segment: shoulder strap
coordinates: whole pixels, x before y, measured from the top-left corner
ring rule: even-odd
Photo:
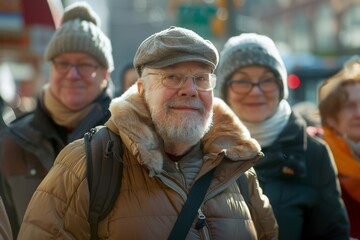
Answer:
[[[213,173],[216,169],[214,168],[199,179],[198,179],[194,185],[191,189],[188,195],[185,203],[169,236],[168,240],[181,240],[185,239],[194,220],[196,214],[204,198],[211,181]]]
[[[87,178],[89,187],[90,197],[89,222],[91,229],[91,239],[97,239],[98,223],[107,216],[113,207],[119,193],[121,186],[122,170],[123,166],[122,159],[122,145],[120,137],[105,127],[98,127],[92,129],[84,135],[85,146],[86,150],[87,168]]]
[[[246,204],[249,206],[250,202],[250,201],[249,191],[247,178],[244,172],[236,181],[239,187],[241,194],[242,194]]]

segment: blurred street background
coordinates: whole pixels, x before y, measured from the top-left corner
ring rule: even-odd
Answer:
[[[138,46],[144,39],[153,33],[173,25],[182,26],[193,30],[213,42],[220,52],[224,43],[229,37],[245,32],[255,32],[267,35],[273,39],[280,49],[289,73],[290,103],[294,104],[303,101],[316,102],[316,91],[319,84],[325,78],[335,73],[351,55],[360,54],[360,0],[171,0],[88,0],[100,16],[102,23],[102,28],[112,41],[115,67],[111,77],[117,89],[120,85],[120,71],[131,62]],[[63,8],[75,1],[65,0],[0,0],[0,96],[14,111],[15,116],[32,110],[35,105],[34,99],[41,90],[41,86],[47,82],[49,65],[43,61],[44,50],[60,19]]]

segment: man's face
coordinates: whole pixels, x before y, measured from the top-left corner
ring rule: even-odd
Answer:
[[[360,140],[360,83],[351,84],[344,87],[348,95],[348,100],[345,102],[343,104],[335,119],[329,119],[328,122],[330,126],[343,135],[347,136],[350,139],[356,142]]]
[[[199,141],[211,126],[212,118],[213,90],[203,91],[199,90],[190,76],[197,76],[205,73],[206,74],[211,72],[210,68],[204,64],[196,62],[186,62],[159,69],[144,69],[141,80],[138,83],[140,93],[144,95],[149,108],[152,119],[158,132],[165,142],[190,143],[191,145]],[[169,74],[169,73],[181,76],[187,76],[186,80],[182,86],[178,88],[174,88],[166,87],[162,82],[163,76],[157,74]]]
[[[53,95],[68,108],[72,110],[79,110],[87,106],[95,100],[100,94],[107,84],[109,74],[106,69],[100,66],[99,62],[89,54],[77,52],[70,52],[61,54],[54,58],[51,65],[50,85],[50,89]]]

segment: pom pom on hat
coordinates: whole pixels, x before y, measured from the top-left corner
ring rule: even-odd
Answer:
[[[108,37],[104,34],[100,28],[100,19],[87,2],[77,2],[76,3],[69,5],[65,10],[62,20],[62,26],[55,32],[50,41],[45,52],[45,59],[49,61],[51,60],[60,54],[67,52],[83,52],[92,55],[103,66],[111,72],[114,68],[111,43]]]
[[[79,18],[85,21],[91,22],[97,26],[99,27],[101,26],[101,22],[99,17],[86,2],[78,2],[71,5],[67,8],[66,9],[64,14],[62,18],[62,24],[69,21]]]

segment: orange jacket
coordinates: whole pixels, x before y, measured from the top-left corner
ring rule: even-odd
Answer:
[[[338,170],[339,178],[342,188],[342,190],[347,192],[350,196],[360,204],[360,187],[359,189],[360,181],[360,162],[356,160],[352,154],[351,150],[347,143],[343,139],[343,138],[334,131],[328,128],[324,128],[324,139],[328,144],[333,154],[336,164]]]

